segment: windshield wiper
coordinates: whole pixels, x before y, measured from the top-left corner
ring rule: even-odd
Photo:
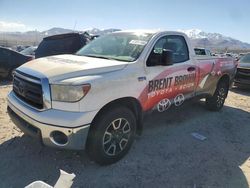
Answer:
[[[82,56],[90,57],[99,58],[103,59],[114,60],[126,62],[130,62],[132,61],[121,59],[115,58],[102,56],[92,55],[84,55]]]
[[[84,56],[91,57],[104,59],[113,60],[113,58],[111,58],[103,56],[89,55],[82,55]]]
[[[130,60],[118,59],[114,58],[112,59],[115,60],[125,62],[133,62]]]

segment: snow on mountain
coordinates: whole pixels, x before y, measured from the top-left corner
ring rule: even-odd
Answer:
[[[203,32],[201,30],[197,29],[190,29],[188,30],[178,30],[179,32],[183,32],[184,33],[189,37],[193,39],[201,38],[205,38],[205,36],[201,34],[203,34]]]
[[[91,28],[86,28],[88,29],[84,29],[81,31],[85,31],[91,34],[98,35],[102,35],[110,33],[117,31],[120,31],[120,29],[111,28],[109,29],[105,29]]]
[[[239,49],[250,49],[250,44],[246,43],[243,42],[236,39],[231,38],[218,33],[208,33],[203,31],[199,29],[190,29],[186,30],[177,30],[186,34],[191,40],[194,46],[198,47],[212,48],[210,49],[220,48]]]
[[[226,40],[232,40],[232,38],[221,35],[223,34],[215,33],[208,33],[203,31],[199,29],[191,29],[187,30],[177,30],[184,33],[189,37],[192,39],[203,39],[205,38],[215,40],[223,39]]]
[[[66,33],[75,32],[73,30],[61,28],[53,27],[55,28],[52,28],[48,30],[47,30],[40,33],[46,36],[49,36],[54,35]]]

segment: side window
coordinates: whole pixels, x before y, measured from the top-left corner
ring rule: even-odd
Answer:
[[[167,39],[165,38],[160,38],[162,39],[158,40],[154,47],[154,50],[153,48],[154,53],[158,54],[162,54],[164,47],[164,46],[167,41]]]
[[[206,55],[206,53],[205,49],[201,49],[195,48],[194,51],[195,49],[195,54],[198,55]]]
[[[147,66],[155,66],[159,65],[162,57],[163,48],[164,49],[172,51],[173,55],[173,63],[181,63],[186,61],[189,60],[189,53],[187,45],[185,40],[183,36],[177,35],[169,35],[159,39],[156,43],[152,51],[151,52],[147,61]]]
[[[173,63],[181,63],[189,60],[189,53],[187,45],[185,40],[183,36],[177,35],[170,35],[172,36],[167,36],[167,43],[165,47],[165,49],[170,50],[173,52]]]
[[[164,45],[166,44],[167,40],[167,38],[165,37],[163,37],[159,39],[154,46],[153,49],[150,54],[148,58],[146,63],[148,67],[149,66],[155,66],[160,65],[161,60],[162,56],[163,48],[164,50]]]

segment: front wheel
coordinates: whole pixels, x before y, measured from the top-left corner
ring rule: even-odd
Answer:
[[[206,105],[209,110],[215,111],[219,111],[223,106],[228,93],[229,87],[228,88],[228,84],[225,83],[227,82],[222,82],[224,81],[220,82],[219,82],[217,86],[216,90],[213,96],[211,97],[207,97],[206,100]]]
[[[104,113],[100,115],[97,119],[91,126],[91,127],[87,142],[87,152],[91,159],[100,164],[105,165],[114,163],[122,158],[129,150],[133,142],[136,130],[136,120],[134,114],[128,108],[122,107],[117,108],[113,108]]]

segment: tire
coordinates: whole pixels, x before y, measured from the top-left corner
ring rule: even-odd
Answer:
[[[221,110],[221,109],[223,106],[228,93],[229,88],[227,83],[224,81],[222,81],[218,83],[216,90],[213,96],[211,97],[207,97],[206,100],[206,105],[209,110],[213,111],[217,111]]]
[[[122,107],[118,107],[107,110],[103,113],[97,118],[92,125],[89,133],[86,147],[89,157],[97,163],[101,165],[106,165],[111,164],[116,162],[125,156],[131,147],[134,140],[136,129],[136,120],[134,114],[128,108]]]

